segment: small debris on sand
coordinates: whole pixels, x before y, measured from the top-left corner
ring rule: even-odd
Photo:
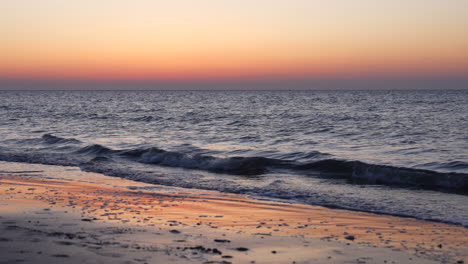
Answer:
[[[225,239],[214,239],[215,242],[220,243],[229,243],[232,241]]]

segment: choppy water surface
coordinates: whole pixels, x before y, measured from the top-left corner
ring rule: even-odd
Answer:
[[[164,91],[58,91],[52,92],[0,91],[0,160],[61,165],[74,165],[86,170],[150,183],[248,194],[263,199],[283,199],[288,201],[401,215],[468,225],[468,91]]]

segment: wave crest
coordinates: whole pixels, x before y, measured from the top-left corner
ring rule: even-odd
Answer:
[[[468,193],[468,174],[458,173],[443,173],[434,171],[373,164],[369,164],[358,161],[349,161],[328,159],[297,166],[295,167],[300,170],[307,170],[319,172],[322,177],[330,177],[347,179],[357,183],[388,185],[396,185],[404,187],[416,187],[428,189],[454,189]]]
[[[52,135],[53,134],[44,134],[41,138],[45,143],[52,144],[61,144],[70,143],[77,144],[82,142],[78,140],[73,138],[64,138]]]
[[[127,156],[137,161],[142,163],[159,165],[171,167],[179,167],[189,169],[194,169],[205,170],[213,172],[243,175],[259,175],[267,172],[267,167],[270,166],[281,163],[281,161],[262,157],[238,157],[222,158],[204,155],[191,155],[179,152],[167,151],[156,148],[150,148],[146,149],[141,149],[127,150],[119,152],[120,155]]]
[[[79,154],[94,155],[110,154],[114,152],[112,149],[108,148],[98,144],[93,144],[95,145],[90,145],[82,148],[76,151],[75,153]]]

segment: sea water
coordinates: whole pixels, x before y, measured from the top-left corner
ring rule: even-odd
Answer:
[[[0,160],[33,163],[79,166],[83,170],[150,183],[244,194],[259,199],[269,199],[413,217],[468,226],[468,91],[396,91],[0,91]]]

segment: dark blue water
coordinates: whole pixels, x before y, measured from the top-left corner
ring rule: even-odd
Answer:
[[[240,193],[264,199],[279,199],[296,202],[408,216],[468,225],[468,95],[468,91],[99,91],[56,91],[52,92],[0,91],[0,160],[78,166],[85,170],[151,183]]]

